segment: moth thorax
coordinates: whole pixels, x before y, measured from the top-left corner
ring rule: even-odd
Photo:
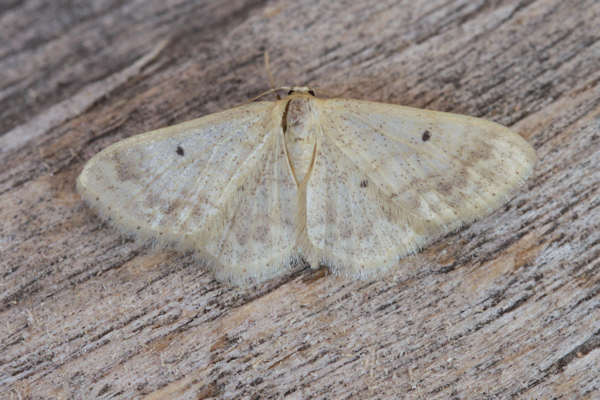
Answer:
[[[311,98],[302,96],[291,99],[288,103],[286,107],[283,123],[285,142],[290,165],[296,180],[299,185],[307,179],[311,169],[315,152],[316,138],[316,125],[311,105]]]

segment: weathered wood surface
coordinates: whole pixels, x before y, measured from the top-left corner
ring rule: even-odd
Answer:
[[[600,398],[600,1],[586,0],[340,2],[312,0],[303,2],[242,0],[224,2],[169,0],[1,1],[0,6],[0,246],[1,256],[0,397],[5,398],[345,398]],[[86,159],[118,139],[237,105],[269,87],[262,61],[266,49],[278,84],[310,84],[339,95],[468,114],[494,120],[511,127],[535,146],[540,160],[528,185],[499,211],[437,242],[419,255],[406,260],[386,278],[371,282],[355,282],[308,270],[256,287],[241,289],[219,284],[187,256],[168,251],[154,252],[123,240],[84,206],[74,190],[74,181]]]

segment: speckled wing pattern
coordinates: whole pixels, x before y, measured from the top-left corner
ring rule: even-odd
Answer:
[[[296,248],[299,226],[297,221],[298,211],[301,207],[296,185],[289,169],[282,136],[278,134],[281,130],[280,119],[277,123],[268,127],[268,133],[252,155],[240,166],[240,172],[224,187],[219,202],[221,211],[204,225],[206,233],[196,247],[201,247],[216,260],[214,269],[218,279],[238,283],[245,283],[249,277],[259,281],[280,274],[290,266],[291,259],[297,252]]]
[[[257,102],[166,128],[135,136],[112,145],[96,155],[87,163],[78,179],[78,189],[82,196],[94,210],[125,234],[157,245],[168,244],[183,250],[195,250],[203,256],[221,279],[241,282],[246,277],[265,278],[281,271],[284,262],[293,252],[296,234],[295,213],[298,208],[298,199],[282,147],[281,128],[281,104],[270,102]]]
[[[260,281],[285,273],[293,259],[302,257],[315,268],[324,263],[340,274],[357,277],[371,276],[394,265],[399,258],[415,252],[440,236],[497,208],[530,175],[535,159],[535,152],[522,138],[500,125],[476,118],[366,101],[316,98],[303,91],[278,101],[256,102],[166,128],[129,138],[106,148],[87,163],[78,179],[78,190],[94,210],[122,232],[141,240],[195,252],[210,266],[220,280],[241,284]]]
[[[507,200],[507,196],[530,175],[535,159],[535,151],[522,138],[499,124],[466,116],[366,101],[333,99],[323,101],[318,109],[323,133],[319,139],[318,151],[307,189],[307,229],[309,240],[315,247],[321,261],[340,269],[342,273],[357,276],[366,276],[392,265],[401,257],[415,252],[438,237],[490,212]]]

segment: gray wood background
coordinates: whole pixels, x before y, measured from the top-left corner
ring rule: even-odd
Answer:
[[[17,399],[66,398],[425,398],[429,399],[554,398],[600,398],[600,4],[594,0],[568,0],[289,1],[241,0],[221,1],[145,0],[1,0],[0,11],[0,397]],[[125,240],[105,225],[83,204],[74,189],[75,179],[87,159],[113,142],[132,135],[235,106],[269,88],[262,59],[265,51],[270,52],[272,72],[279,85],[310,84],[340,96],[389,102],[484,117],[509,126],[536,147],[540,160],[527,186],[499,211],[438,241],[422,253],[405,260],[387,277],[370,282],[349,281],[329,275],[326,270],[304,270],[259,286],[240,289],[218,283],[188,256],[169,251],[152,251]]]

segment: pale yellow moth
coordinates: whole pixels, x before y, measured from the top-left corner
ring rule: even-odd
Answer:
[[[93,157],[85,166],[78,179],[78,190],[95,211],[124,233],[139,239],[193,251],[212,268],[219,280],[240,284],[260,281],[285,273],[296,260],[302,258],[315,268],[325,264],[338,274],[361,278],[368,277],[392,267],[402,257],[414,253],[440,236],[492,211],[507,201],[512,192],[531,174],[536,157],[534,149],[522,138],[499,124],[472,117],[367,101],[315,97],[313,90],[303,87],[291,88],[287,97],[276,101],[258,101],[176,125],[132,137],[110,146]]]

